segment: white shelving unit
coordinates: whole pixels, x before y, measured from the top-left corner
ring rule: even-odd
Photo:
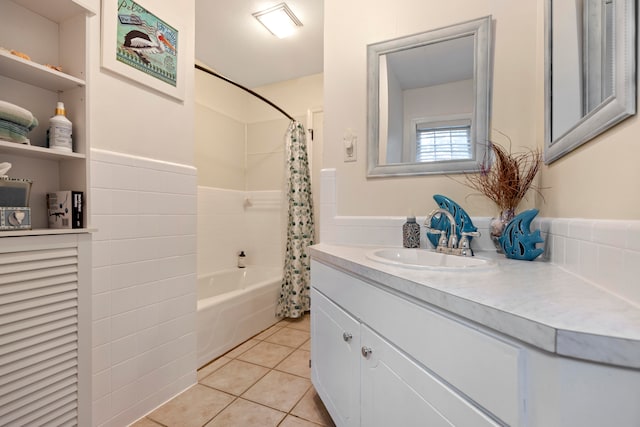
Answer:
[[[0,99],[27,109],[36,116],[40,124],[28,134],[31,146],[0,140],[0,162],[11,162],[10,177],[33,179],[30,199],[32,230],[0,231],[0,303],[5,309],[0,314],[0,334],[5,338],[0,345],[0,372],[4,372],[7,381],[0,381],[0,425],[92,425],[91,372],[91,229],[49,229],[45,193],[63,190],[83,191],[85,195],[84,222],[88,226],[87,204],[89,152],[88,100],[89,36],[96,12],[86,2],[99,3],[94,0],[0,0],[0,69]],[[46,129],[58,101],[64,102],[68,117],[73,124],[73,154],[46,148]],[[10,53],[12,49],[30,55],[30,61]],[[62,66],[62,73],[44,65]]]
[[[46,193],[63,190],[84,191],[86,200],[88,185],[88,160],[89,147],[88,134],[87,71],[89,64],[88,38],[90,19],[96,12],[86,2],[79,0],[0,0],[0,48],[0,80],[0,99],[16,104],[30,111],[38,118],[39,125],[28,134],[32,145],[24,145],[0,140],[0,160],[13,163],[8,176],[15,178],[26,178],[34,180],[30,200],[33,231],[0,233],[0,237],[41,234],[59,234],[49,229],[46,208]],[[49,119],[53,115],[57,101],[64,101],[68,116],[73,124],[73,137],[74,153],[68,153],[51,150],[46,147],[46,131]],[[31,60],[24,59],[9,52],[13,49],[29,55]],[[87,232],[86,228],[64,231],[68,233]],[[49,64],[63,67],[61,72],[44,65]],[[86,225],[89,217],[85,207],[84,212]]]

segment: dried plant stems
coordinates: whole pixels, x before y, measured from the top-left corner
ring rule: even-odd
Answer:
[[[491,163],[491,155],[481,165],[480,173],[466,173],[463,184],[483,194],[495,203],[501,211],[510,210],[514,211],[530,189],[538,191],[538,187],[534,185],[534,179],[540,168],[542,155],[539,149],[533,149],[520,153],[513,154],[505,148],[490,142],[489,147],[495,158],[495,162]]]

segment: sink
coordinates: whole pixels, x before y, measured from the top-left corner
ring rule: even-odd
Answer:
[[[393,248],[387,248],[369,251],[365,256],[370,260],[382,263],[403,267],[415,269],[423,269],[447,271],[478,271],[492,268],[495,264],[494,262],[483,258],[475,257],[467,257],[445,254],[423,249]]]

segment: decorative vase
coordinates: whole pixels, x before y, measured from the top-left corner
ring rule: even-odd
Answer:
[[[504,253],[501,245],[499,241],[507,224],[514,218],[515,214],[514,209],[510,208],[501,211],[499,217],[495,218],[495,217],[490,220],[490,235],[495,247],[498,253]]]

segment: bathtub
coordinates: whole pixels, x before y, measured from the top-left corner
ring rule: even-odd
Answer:
[[[282,278],[282,267],[249,266],[243,269],[237,268],[229,269],[198,277],[197,290],[198,297],[197,308],[197,357],[198,367],[203,366],[212,360],[277,322],[279,319],[275,314]]]

